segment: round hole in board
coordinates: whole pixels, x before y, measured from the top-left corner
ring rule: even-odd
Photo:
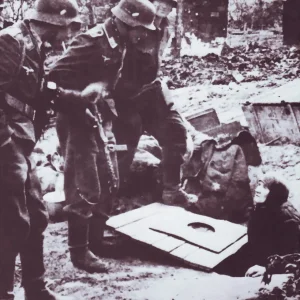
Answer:
[[[215,229],[211,226],[207,224],[199,222],[195,222],[188,224],[188,226],[194,229],[199,232],[215,232]]]

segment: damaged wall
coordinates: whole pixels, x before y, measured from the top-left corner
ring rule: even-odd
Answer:
[[[285,2],[284,0],[283,11],[283,29],[284,43],[288,45],[296,44],[300,44],[300,1],[298,0],[286,0]]]
[[[228,12],[228,0],[179,0],[177,10],[179,13],[179,19],[176,23],[183,27],[183,32],[193,33],[204,41],[210,41],[218,37],[226,37],[227,32]],[[119,0],[91,0],[81,4],[83,8],[85,5],[84,14],[89,15],[88,19],[89,27],[93,25],[91,21],[92,19],[97,23],[102,23],[105,19],[111,15],[110,9],[117,4]],[[178,33],[182,34],[181,29]]]
[[[184,0],[183,5],[184,5],[183,10],[182,16],[183,22],[184,32],[194,33],[196,36],[206,42],[209,42],[217,37],[226,37],[227,33],[228,13],[228,0]]]

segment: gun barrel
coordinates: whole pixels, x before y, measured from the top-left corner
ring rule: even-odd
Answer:
[[[118,179],[115,173],[114,166],[111,158],[111,154],[110,145],[104,129],[103,126],[103,120],[101,114],[98,109],[96,101],[92,102],[93,112],[96,118],[97,122],[97,129],[96,127],[97,132],[96,134],[98,143],[100,147],[103,147],[106,161],[109,178],[108,182],[110,191],[112,193],[116,191],[118,187]]]

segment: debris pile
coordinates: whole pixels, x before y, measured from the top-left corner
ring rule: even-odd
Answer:
[[[211,83],[217,85],[227,85],[231,82],[242,82],[259,81],[269,79],[271,75],[277,79],[285,78],[288,79],[294,79],[300,76],[300,50],[295,47],[289,48],[285,46],[275,49],[261,46],[256,43],[251,43],[246,46],[231,48],[225,43],[220,56],[214,53],[208,54],[202,57],[194,56],[184,56],[179,60],[165,60],[162,65],[163,75],[168,78],[168,86],[172,89],[199,84]],[[272,85],[272,80],[269,84]]]
[[[272,299],[277,300],[293,300],[300,299],[299,294],[300,296],[300,281],[299,277],[291,275],[287,281],[281,286],[283,287],[276,287],[272,290],[271,291],[265,288],[261,288],[259,291],[258,296],[255,300],[268,300]]]

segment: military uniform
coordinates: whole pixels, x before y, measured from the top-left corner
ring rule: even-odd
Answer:
[[[164,156],[163,162],[164,168],[164,184],[169,186],[180,185],[180,169],[186,149],[187,132],[182,118],[175,108],[168,91],[162,85],[160,81],[156,80],[159,67],[161,32],[157,31],[154,35],[154,47],[147,53],[142,53],[128,43],[122,44],[112,20],[111,19],[103,25],[98,25],[88,32],[77,37],[72,44],[70,48],[57,63],[51,73],[54,78],[65,88],[74,88],[83,89],[89,82],[100,81],[107,82],[111,97],[115,100],[118,117],[114,125],[114,130],[118,144],[127,144],[128,152],[119,159],[120,180],[125,180],[140,137],[144,130],[156,137],[163,148]]]
[[[163,182],[165,190],[179,187],[180,181],[180,169],[187,152],[192,152],[192,148],[188,148],[187,141],[189,137],[185,122],[174,105],[167,87],[158,79],[161,61],[170,37],[168,26],[168,20],[164,18],[160,28],[150,32],[146,42],[146,47],[142,47],[147,51],[142,52],[135,49],[126,52],[129,54],[125,56],[121,76],[113,92],[118,114],[114,127],[117,143],[122,144],[127,144],[129,151],[119,159],[120,176],[121,180],[126,180],[127,174],[141,135],[145,131],[154,136],[162,147],[163,151]],[[166,201],[167,204],[186,204],[180,202],[183,198],[177,200],[170,196],[170,201]]]
[[[50,69],[49,78],[57,83],[64,88],[82,90],[91,83],[96,82],[103,82],[109,90],[109,83],[113,82],[120,66],[122,56],[122,52],[117,43],[117,38],[114,34],[114,27],[112,21],[110,20],[104,24],[98,25],[85,33],[79,35],[73,40],[69,49],[57,63]],[[93,168],[91,153],[98,153],[102,151],[97,144],[95,137],[95,133],[88,126],[69,116],[59,114],[57,121],[57,130],[63,154],[66,160],[65,166],[66,192],[67,203],[74,202],[78,196],[76,190],[78,188],[86,194],[87,198],[100,197],[101,193],[100,187],[94,179],[99,176],[97,170]],[[104,117],[105,131],[112,144],[114,143],[114,137],[109,127],[105,121],[110,121],[115,113],[114,102],[110,97],[105,99],[105,105],[98,108]],[[76,186],[71,186],[75,175]]]
[[[76,118],[62,114],[58,114],[57,123],[57,131],[65,162],[64,170],[66,202],[75,214],[71,214],[67,208],[69,223],[69,242],[71,257],[76,248],[88,245],[87,232],[90,237],[90,248],[97,248],[101,243],[106,217],[104,216],[110,213],[112,205],[112,197],[109,187],[108,166],[103,147],[99,146],[96,137],[98,133],[86,124],[80,123]],[[119,40],[112,20],[108,20],[105,24],[101,24],[77,36],[72,42],[70,47],[60,60],[50,69],[49,78],[64,88],[82,90],[91,83],[100,82],[108,89],[115,78],[121,63],[123,48],[119,47]],[[98,108],[103,118],[103,126],[110,145],[114,146],[115,138],[112,129],[111,122],[116,114],[113,100],[107,97]],[[92,209],[92,216],[82,214],[79,207],[76,211],[76,204],[82,199],[81,195],[90,202],[96,204]],[[116,178],[118,178],[118,171],[115,151],[110,153]],[[98,271],[99,267],[90,267],[79,266],[72,260],[75,265],[88,271]]]
[[[32,29],[29,21],[25,20],[5,29],[0,32],[0,51],[1,55],[0,68],[0,95],[1,99],[0,112],[0,199],[0,299],[13,299],[13,288],[15,263],[16,255],[20,254],[22,269],[22,281],[27,299],[35,299],[41,297],[45,299],[66,299],[57,295],[46,288],[44,277],[45,270],[43,260],[43,233],[48,223],[48,214],[42,200],[41,187],[35,169],[35,165],[31,154],[36,143],[47,120],[47,110],[50,106],[50,100],[43,91],[44,69],[44,61],[46,56],[42,41]],[[68,103],[57,105],[58,109],[65,109]],[[55,103],[61,98],[56,96]]]
[[[21,22],[0,32],[0,51],[1,55],[0,80],[1,105],[0,112],[1,116],[0,121],[0,177],[1,189],[0,210],[0,298],[8,296],[3,294],[7,289],[4,282],[11,281],[15,269],[9,266],[19,252],[20,253],[23,272],[22,276],[24,286],[29,285],[31,280],[42,277],[44,273],[42,252],[43,242],[43,232],[47,225],[47,212],[41,201],[42,196],[40,187],[30,155],[36,142],[36,134],[34,120],[35,111],[33,107],[37,105],[37,97],[40,91],[43,74],[43,55],[40,49],[40,40],[26,22]]]

